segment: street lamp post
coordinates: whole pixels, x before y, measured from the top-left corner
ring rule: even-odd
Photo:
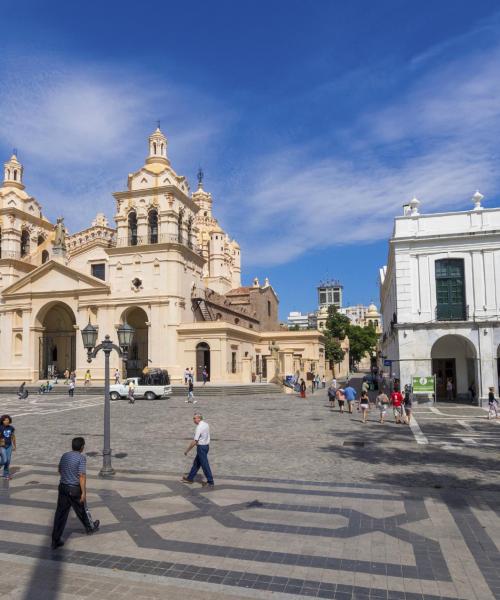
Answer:
[[[87,361],[90,363],[97,355],[100,350],[103,350],[105,357],[105,373],[104,371],[105,385],[104,427],[103,462],[102,467],[99,473],[101,477],[112,477],[116,471],[112,468],[110,443],[111,431],[110,394],[110,377],[109,360],[112,349],[118,353],[119,357],[126,361],[128,356],[128,350],[131,344],[135,331],[131,326],[125,323],[117,329],[119,346],[115,345],[111,340],[109,335],[105,335],[104,339],[100,344],[96,346],[98,331],[90,322],[82,331],[83,344],[87,351]]]

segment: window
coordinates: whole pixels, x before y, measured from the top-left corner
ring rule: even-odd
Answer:
[[[148,218],[148,234],[149,240],[148,240],[150,244],[154,244],[158,243],[158,213],[156,209],[149,211]]]
[[[464,269],[464,263],[463,259],[444,259],[435,261],[436,297],[436,319],[441,321],[460,320],[466,320],[465,292]]]
[[[22,230],[20,247],[21,257],[25,257],[29,254],[30,246],[30,241],[29,234],[28,230],[24,229],[25,230]]]
[[[135,211],[131,211],[128,216],[129,236],[129,246],[133,246],[137,245],[138,241],[137,236],[137,215]]]
[[[91,267],[91,275],[102,280],[105,280],[105,264],[103,263],[100,263],[96,264],[92,264]]]
[[[338,291],[334,291],[333,296],[333,300],[335,304],[341,303],[340,302],[340,292]]]
[[[40,235],[39,235],[37,239],[37,244],[38,246],[44,243],[45,239],[44,236]]]
[[[42,264],[46,263],[49,259],[49,253],[47,250],[43,250],[41,256]]]
[[[268,315],[270,318],[271,314],[271,302],[269,301],[267,303]]]
[[[235,374],[237,370],[236,359],[236,352],[232,352],[231,359],[231,373]]]
[[[320,304],[326,304],[327,300],[327,296],[326,291],[320,291],[319,298]]]

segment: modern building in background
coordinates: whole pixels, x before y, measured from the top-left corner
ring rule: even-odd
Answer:
[[[318,304],[318,311],[325,307],[335,306],[337,309],[342,307],[343,297],[343,285],[337,280],[327,280],[319,283],[317,288]]]
[[[466,211],[430,214],[419,214],[419,200],[414,199],[405,207],[403,216],[395,218],[387,265],[380,269],[380,293],[383,321],[381,352],[386,361],[392,361],[392,372],[401,379],[401,385],[411,382],[412,376],[436,376],[438,398],[445,398],[447,381],[452,381],[454,398],[467,400],[469,387],[473,385],[479,398],[485,398],[491,385],[498,391],[500,343],[500,208],[483,209],[481,193],[477,192],[472,198],[473,208]]]

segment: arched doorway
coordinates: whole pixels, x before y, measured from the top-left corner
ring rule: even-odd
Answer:
[[[432,365],[432,371],[436,378],[436,392],[437,400],[447,400],[446,383],[451,379],[453,386],[453,400],[460,401],[468,400],[468,388],[473,382],[477,393],[479,381],[477,369],[477,355],[475,347],[471,341],[460,335],[445,335],[437,340],[434,344],[431,351]]]
[[[61,302],[57,302],[42,311],[38,318],[43,329],[43,333],[39,339],[39,379],[44,379],[53,377],[56,369],[60,375],[67,369],[73,372],[76,368],[76,320],[73,312],[70,307]]]
[[[126,321],[130,325],[134,328],[135,332],[131,348],[129,350],[129,354],[126,367],[128,377],[134,377],[141,376],[144,368],[149,365],[150,367],[148,352],[148,318],[146,313],[141,307],[133,307],[126,310],[122,318],[122,322]]]
[[[203,381],[202,373],[204,368],[206,368],[208,373],[208,381],[210,381],[211,374],[210,359],[210,346],[205,342],[199,342],[196,347],[196,381]]]

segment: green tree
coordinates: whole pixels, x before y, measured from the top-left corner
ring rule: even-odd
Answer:
[[[350,325],[348,330],[350,358],[351,366],[360,362],[365,355],[370,354],[374,351],[378,340],[378,335],[376,332],[374,327],[370,325],[366,327],[362,327],[355,325]]]
[[[344,340],[348,333],[351,323],[350,319],[346,315],[340,314],[335,306],[331,305],[328,309],[328,316],[326,322],[326,328],[332,337],[340,341]]]
[[[332,363],[334,374],[335,372],[335,364],[341,363],[344,358],[345,352],[341,346],[340,341],[345,340],[350,323],[349,317],[340,314],[334,306],[330,306],[328,310],[328,315],[323,333],[325,337],[325,353],[326,359]]]
[[[333,371],[335,375],[335,365],[343,361],[345,355],[345,351],[342,348],[338,340],[334,339],[330,334],[327,333],[325,341],[325,353],[326,359],[332,363]]]

